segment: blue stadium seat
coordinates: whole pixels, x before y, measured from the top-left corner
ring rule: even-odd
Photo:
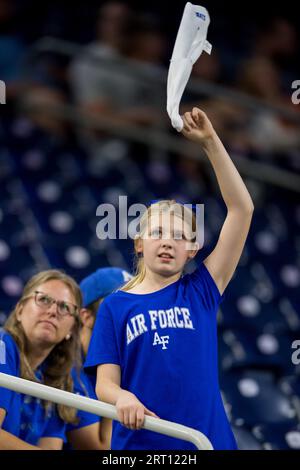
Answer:
[[[256,437],[248,430],[242,427],[234,426],[232,426],[232,430],[234,434],[237,444],[238,449],[241,450],[263,450],[262,446]]]
[[[223,391],[226,402],[230,404],[230,411],[233,423],[237,420],[242,425],[250,429],[255,426],[261,423],[273,425],[276,424],[286,424],[293,426],[298,424],[296,411],[290,399],[285,396],[276,385],[274,377],[270,372],[249,370],[233,371],[221,374],[221,387]]]
[[[264,450],[289,450],[300,451],[300,425],[291,425],[288,423],[273,423],[271,424],[265,424],[254,427],[253,433],[256,438],[261,444]]]
[[[293,336],[281,332],[267,331],[258,332],[254,330],[246,329],[228,329],[219,333],[219,347],[221,367],[225,370],[248,368],[268,369],[279,375],[288,371],[292,374],[296,370],[296,366],[292,363],[291,358],[292,353],[291,347],[293,340]]]

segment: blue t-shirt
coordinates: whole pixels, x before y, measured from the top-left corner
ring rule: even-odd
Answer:
[[[88,370],[104,363],[118,364],[121,369],[121,387],[134,393],[143,404],[161,418],[194,428],[207,435],[215,449],[236,449],[236,443],[225,412],[220,393],[218,378],[217,339],[217,313],[219,305],[223,298],[203,262],[193,274],[187,274],[174,283],[158,291],[147,294],[135,294],[119,291],[107,297],[101,305],[94,329],[85,365]],[[112,440],[112,449],[183,450],[195,450],[194,446],[187,442],[144,430],[132,431],[114,421]]]
[[[5,388],[0,387],[0,409],[6,409],[6,415],[1,428],[32,445],[37,445],[40,438],[45,437],[52,437],[64,439],[65,429],[65,423],[57,414],[55,406],[51,406],[46,410],[39,399],[11,391]],[[11,335],[3,330],[0,330],[0,341],[2,341],[2,350],[5,349],[5,357],[0,362],[0,372],[18,377],[20,377],[20,353],[18,347]],[[36,372],[37,379],[41,379],[41,367]]]

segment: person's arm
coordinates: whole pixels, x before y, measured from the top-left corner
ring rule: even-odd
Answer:
[[[146,408],[138,399],[134,394],[126,390],[122,389],[120,385],[121,381],[121,371],[119,366],[114,364],[105,364],[98,366],[97,377],[96,392],[98,399],[114,405],[116,406],[118,418],[122,424],[130,429],[139,429],[143,426],[145,415],[151,416],[157,418],[157,415]]]
[[[59,438],[51,437],[45,437],[40,439],[38,443],[38,447],[43,450],[62,450],[63,444],[63,440]]]
[[[104,446],[100,440],[99,436],[100,430],[100,421],[92,424],[81,428],[70,431],[67,434],[68,441],[71,445],[73,450],[107,450],[110,448]]]
[[[31,445],[20,439],[14,435],[2,429],[2,425],[4,421],[6,415],[6,411],[2,407],[0,410],[0,450],[41,450],[39,447]]]
[[[67,432],[67,437],[68,441],[71,445],[74,450],[110,450],[111,434],[111,419],[102,418],[100,423],[99,421],[89,425],[76,429],[71,430]]]
[[[248,234],[253,213],[254,207],[251,197],[241,177],[208,118],[204,112],[197,108],[193,108],[192,112],[185,113],[183,117],[184,125],[182,132],[184,136],[193,141],[200,144],[203,150],[212,164],[220,189],[222,196],[227,208],[227,215],[221,230],[216,246],[209,256],[203,261],[214,280],[221,294],[223,293],[233,275],[239,261]]]
[[[104,451],[105,450],[109,450],[111,447],[112,426],[112,420],[107,418],[102,418],[101,423],[100,421],[99,437],[101,445]]]

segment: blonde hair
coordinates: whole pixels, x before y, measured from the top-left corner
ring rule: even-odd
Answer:
[[[150,205],[142,216],[140,222],[140,236],[135,238],[134,243],[134,251],[135,255],[134,262],[134,277],[120,290],[127,291],[139,284],[144,280],[146,273],[146,269],[143,257],[138,254],[137,248],[138,244],[149,225],[148,222],[151,216],[170,212],[173,216],[177,216],[184,220],[188,219],[191,223],[190,224],[194,234],[196,230],[196,218],[194,213],[188,206],[173,200],[161,200]],[[192,241],[195,241],[196,237],[193,237]]]
[[[74,280],[63,272],[58,270],[46,270],[37,274],[30,279],[25,286],[21,297],[17,304],[5,323],[4,328],[14,339],[20,351],[20,374],[22,378],[36,382],[37,380],[34,371],[30,365],[27,356],[27,339],[23,327],[17,317],[20,310],[24,304],[37,288],[42,284],[52,280],[58,280],[65,284],[73,295],[79,310],[81,308],[82,298],[80,288]],[[52,349],[47,358],[45,370],[43,372],[43,384],[63,390],[73,392],[73,380],[71,375],[71,371],[74,365],[78,370],[81,364],[79,331],[80,327],[79,315],[76,315],[72,334],[69,340],[64,339]],[[75,409],[61,405],[57,405],[58,413],[61,419],[69,423],[76,423],[76,416],[77,412]],[[50,406],[50,403],[44,403],[46,408]]]

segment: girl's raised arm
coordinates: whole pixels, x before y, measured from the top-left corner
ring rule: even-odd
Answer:
[[[182,131],[183,135],[194,142],[199,143],[212,164],[219,186],[222,196],[227,208],[227,215],[221,230],[218,241],[212,253],[203,261],[214,280],[221,294],[223,293],[233,275],[239,261],[249,230],[254,207],[251,197],[241,177],[208,118],[204,112],[197,108],[193,108],[192,112],[185,113],[183,117],[184,127]]]

